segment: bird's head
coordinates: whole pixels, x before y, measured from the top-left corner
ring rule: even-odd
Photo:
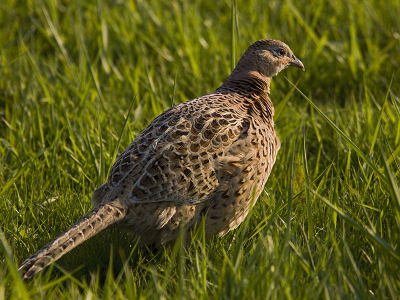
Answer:
[[[261,90],[265,92],[269,93],[269,87],[270,79],[284,69],[290,66],[294,66],[305,70],[304,66],[301,61],[297,58],[286,44],[278,40],[264,39],[256,42],[249,46],[239,61],[236,67],[228,78],[224,83],[217,91],[221,92],[225,90],[232,91],[232,87],[243,90],[247,92],[251,89]]]
[[[245,78],[249,75],[253,75],[257,76],[258,74],[264,77],[270,78],[289,66],[294,66],[300,68],[305,69],[301,61],[297,58],[286,44],[278,40],[264,39],[256,42],[249,46],[239,61],[235,69],[231,75],[231,79],[236,79]]]
[[[278,40],[264,39],[265,40],[260,40],[254,43],[248,48],[239,62],[238,67],[243,63],[245,68],[254,68],[254,71],[258,72],[264,76],[269,77],[274,76],[284,69],[290,66],[294,66],[300,68],[305,69],[301,61],[297,58],[286,44]]]

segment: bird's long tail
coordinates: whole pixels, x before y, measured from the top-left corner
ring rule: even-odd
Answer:
[[[24,261],[19,268],[19,270],[27,269],[24,273],[24,279],[25,281],[29,279],[44,268],[86,240],[123,218],[126,214],[126,210],[119,200],[118,198],[116,200],[96,206],[93,210],[88,213],[67,230],[36,253]]]

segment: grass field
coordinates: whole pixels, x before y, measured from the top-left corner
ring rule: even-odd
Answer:
[[[267,1],[149,0],[125,1],[1,0],[0,8],[0,298],[145,299],[399,299],[400,291],[400,19],[400,2],[396,0]],[[273,79],[270,96],[276,108],[276,126],[282,145],[275,165],[263,193],[246,221],[236,230],[219,239],[204,240],[200,229],[194,242],[187,248],[177,243],[175,248],[158,251],[136,244],[129,235],[117,230],[105,231],[79,247],[27,283],[23,284],[17,269],[19,264],[89,211],[92,190],[106,180],[110,167],[120,153],[147,125],[154,117],[173,105],[211,92],[223,82],[248,45],[261,38],[275,38],[286,42],[305,65],[306,73],[294,68],[283,71]]]

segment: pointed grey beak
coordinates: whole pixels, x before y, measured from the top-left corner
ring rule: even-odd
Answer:
[[[305,68],[303,64],[298,58],[293,55],[293,60],[289,62],[289,66],[292,66],[297,67],[303,69],[304,72],[305,70]]]

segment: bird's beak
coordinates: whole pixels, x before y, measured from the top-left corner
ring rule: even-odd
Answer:
[[[293,55],[293,59],[289,62],[289,66],[293,66],[295,67],[302,68],[304,72],[305,70],[305,68],[303,64],[298,58]]]

